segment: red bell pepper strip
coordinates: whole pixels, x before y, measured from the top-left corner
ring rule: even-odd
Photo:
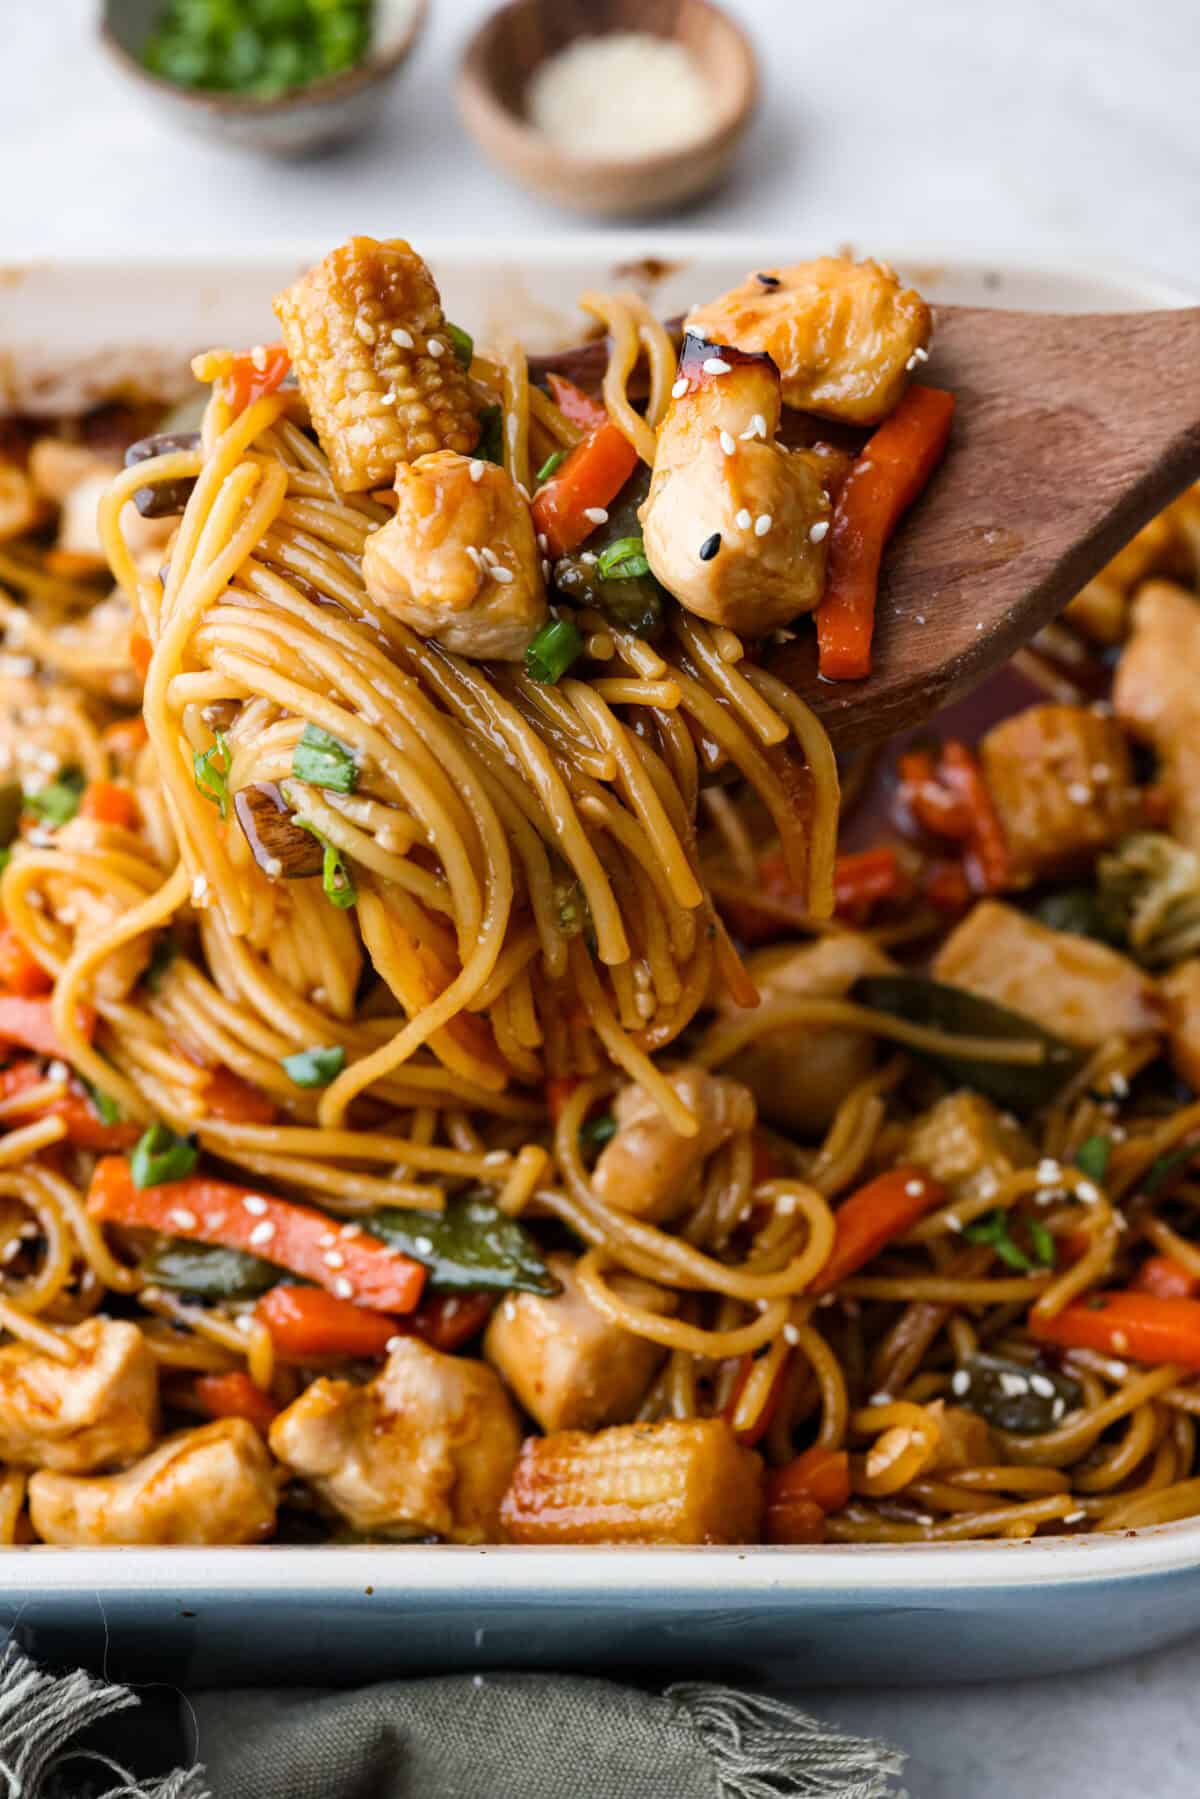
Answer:
[[[194,1384],[195,1395],[205,1412],[213,1419],[235,1417],[247,1419],[265,1438],[279,1409],[268,1393],[256,1385],[244,1371],[236,1371],[223,1374],[199,1375]]]
[[[267,1327],[279,1352],[303,1362],[336,1355],[368,1359],[384,1355],[388,1344],[399,1328],[398,1321],[317,1288],[280,1285],[269,1290],[256,1304],[255,1314]]]
[[[481,1293],[437,1294],[426,1297],[416,1311],[396,1323],[397,1334],[414,1336],[446,1354],[455,1351],[478,1335],[488,1321],[497,1303],[495,1294]]]
[[[229,370],[219,381],[219,391],[234,413],[240,413],[256,400],[275,391],[289,372],[290,358],[284,344],[275,344],[236,354]]]
[[[1050,1318],[1031,1310],[1027,1328],[1037,1341],[1068,1349],[1087,1349],[1140,1362],[1178,1364],[1192,1370],[1200,1370],[1200,1299],[1130,1291],[1109,1291],[1072,1305]]]
[[[827,1262],[808,1291],[813,1294],[828,1292],[871,1260],[889,1242],[944,1200],[946,1190],[923,1169],[911,1165],[897,1167],[873,1179],[846,1199],[835,1213],[835,1240]]]
[[[951,792],[961,799],[969,820],[966,836],[966,873],[976,891],[997,892],[1008,884],[1011,872],[1007,843],[983,772],[975,755],[961,742],[950,740],[943,747],[941,761],[942,779]]]
[[[839,856],[834,870],[835,915],[844,921],[861,926],[867,923],[876,906],[888,902],[908,900],[912,896],[913,885],[894,848],[882,846],[871,850]]]
[[[62,1118],[66,1126],[67,1140],[76,1147],[98,1153],[112,1152],[131,1147],[141,1134],[141,1126],[131,1121],[104,1122],[82,1087],[73,1081],[66,1091],[59,1097],[37,1107],[35,1115],[39,1117],[52,1116]],[[43,1065],[35,1057],[25,1057],[0,1072],[0,1098],[8,1099],[43,1084],[47,1078]]]
[[[766,1396],[752,1425],[734,1431],[738,1442],[744,1446],[751,1447],[758,1443],[768,1430],[783,1395],[791,1355],[785,1354],[780,1360]],[[734,1383],[721,1415],[733,1426],[739,1404],[758,1358],[748,1353],[741,1357]]]
[[[570,423],[585,431],[590,431],[607,420],[608,413],[603,399],[587,392],[561,374],[551,372],[546,377],[552,398],[559,410]]]
[[[272,1124],[278,1116],[278,1107],[266,1092],[246,1081],[225,1067],[218,1067],[212,1074],[209,1084],[203,1089],[202,1097],[208,1117],[233,1124]]]
[[[222,1245],[255,1254],[325,1288],[339,1298],[352,1299],[375,1311],[408,1313],[418,1303],[425,1280],[425,1267],[364,1231],[347,1237],[334,1218],[314,1208],[201,1174],[143,1189],[135,1185],[128,1160],[111,1156],[99,1162],[93,1174],[87,1202],[89,1214],[100,1221],[151,1229],[194,1240]]]
[[[606,419],[573,448],[554,474],[538,488],[531,505],[535,530],[547,540],[549,556],[560,557],[581,545],[596,527],[596,522],[587,516],[588,511],[607,508],[633,472],[638,460],[637,452],[615,425]]]
[[[871,672],[871,650],[880,566],[885,547],[900,518],[924,488],[944,451],[954,409],[954,396],[942,389],[913,386],[871,437],[837,495],[830,534],[827,586],[815,613],[821,677],[832,680],[861,679]]]
[[[8,923],[0,923],[0,988],[23,998],[34,998],[49,992],[53,986],[53,978],[28,950],[18,935]]]
[[[53,1059],[67,1059],[67,1053],[58,1037],[52,1018],[52,999],[43,996],[26,998],[13,994],[0,994],[0,1043],[11,1043]],[[82,1005],[78,1010],[84,1034],[90,1039],[95,1026],[95,1013]]]
[[[1200,1280],[1178,1261],[1167,1255],[1153,1255],[1143,1263],[1133,1283],[1134,1291],[1172,1298],[1193,1298],[1200,1292]]]

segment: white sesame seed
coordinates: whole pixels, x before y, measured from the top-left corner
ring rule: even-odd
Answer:
[[[735,522],[739,529],[746,530],[750,528],[752,524],[752,516],[748,509],[742,507],[736,515]]]
[[[823,520],[815,523],[810,527],[809,534],[810,541],[815,544],[820,543],[827,536],[829,529],[829,522]]]
[[[405,1337],[399,1335],[395,1335],[386,1340],[385,1345],[385,1349],[389,1354],[397,1349],[406,1341]]]
[[[1126,1333],[1120,1330],[1112,1332],[1112,1346],[1121,1354],[1127,1352],[1129,1345]],[[1113,1362],[1111,1370],[1113,1377],[1119,1380],[1127,1377],[1128,1369],[1122,1364]]]
[[[1023,1395],[1029,1391],[1030,1385],[1028,1377],[1020,1374],[1004,1372],[998,1376],[998,1383],[1002,1392],[1005,1396],[1012,1397]]]
[[[954,1232],[961,1232],[964,1227],[961,1219],[956,1213],[946,1213],[944,1219],[947,1228]]]
[[[262,1245],[270,1242],[275,1234],[275,1225],[270,1219],[264,1219],[255,1225],[249,1234],[248,1241],[253,1245]]]
[[[226,1215],[224,1211],[206,1213],[204,1222],[206,1230],[214,1233],[224,1229],[226,1222]]]
[[[796,1195],[789,1193],[784,1193],[777,1202],[776,1209],[780,1215],[790,1215],[795,1212],[797,1205]]]
[[[926,1190],[926,1183],[922,1180],[916,1178],[905,1183],[904,1193],[911,1197],[918,1197],[924,1194]]]
[[[887,1392],[880,1391],[870,1396],[868,1400],[869,1405],[875,1407],[881,1407],[893,1403],[893,1395]]]
[[[1062,1175],[1061,1165],[1052,1158],[1044,1158],[1037,1164],[1036,1175],[1038,1185],[1049,1185],[1061,1181]]]
[[[678,399],[688,392],[689,383],[686,377],[681,376],[674,383],[671,390],[672,397]]]
[[[341,1252],[335,1249],[331,1249],[324,1252],[322,1258],[323,1264],[329,1268],[336,1270],[345,1267],[345,1257]]]
[[[283,863],[278,857],[266,857],[262,864],[263,871],[270,879],[279,879],[283,872]]]
[[[770,1302],[766,1299],[759,1299],[754,1302],[756,1309],[760,1312],[765,1312]]]
[[[445,352],[445,346],[438,338],[429,338],[426,343],[426,347],[429,355],[435,358],[440,358]]]
[[[1052,1381],[1047,1376],[1036,1373],[1029,1376],[1029,1385],[1032,1392],[1039,1397],[1048,1398],[1054,1398],[1056,1390]]]
[[[585,565],[592,566],[596,565],[598,559],[594,552],[584,551],[580,555],[580,559]]]
[[[772,515],[765,513],[759,515],[755,521],[754,527],[755,535],[762,538],[771,530],[773,522]]]
[[[365,343],[372,345],[376,342],[376,331],[374,326],[366,317],[359,316],[355,318],[354,329],[357,336]]]
[[[728,430],[722,428],[719,435],[720,447],[725,455],[730,456],[734,454],[736,447],[734,438]]]
[[[971,1382],[969,1372],[964,1369],[957,1369],[951,1378],[951,1390],[953,1394],[960,1397],[966,1394],[969,1390]]]
[[[169,1221],[180,1230],[194,1229],[198,1222],[197,1215],[188,1208],[174,1208],[169,1214]]]
[[[923,347],[918,346],[913,351],[906,363],[907,370],[911,371],[929,359],[929,351]]]
[[[598,526],[608,522],[609,515],[607,509],[603,507],[590,507],[584,509],[584,517],[590,522]]]
[[[265,1214],[268,1208],[266,1199],[256,1194],[251,1194],[243,1197],[242,1202],[243,1209],[253,1216],[260,1217]]]
[[[413,349],[413,338],[407,330],[401,327],[396,327],[391,332],[391,342],[398,347],[409,349]]]
[[[256,371],[261,372],[265,370],[267,362],[267,355],[266,346],[257,343],[250,351],[250,360]]]
[[[1108,780],[1111,776],[1111,768],[1106,764],[1102,763],[1098,763],[1093,765],[1090,771],[1091,777],[1098,782],[1102,782]]]
[[[191,891],[191,897],[193,905],[199,905],[207,895],[209,883],[207,877],[202,873],[197,873],[193,879]]]
[[[1109,1086],[1112,1093],[1119,1097],[1127,1096],[1129,1091],[1129,1081],[1125,1075],[1118,1072],[1110,1077]]]
[[[701,365],[704,372],[713,375],[720,375],[730,372],[732,365],[722,358],[713,356],[706,358]]]
[[[785,1342],[794,1347],[800,1341],[800,1334],[797,1326],[789,1322],[784,1325],[782,1332]]]
[[[476,568],[482,569],[483,565],[482,557],[478,548],[470,543],[464,546],[465,552]]]
[[[549,548],[548,540],[545,533],[538,533],[536,539],[537,546],[543,555],[547,553]]]
[[[418,1254],[425,1255],[433,1254],[433,1242],[429,1237],[422,1235],[414,1237],[413,1242],[414,1247]]]
[[[64,1061],[56,1059],[49,1064],[46,1071],[48,1079],[57,1083],[67,1082],[70,1070]]]
[[[359,1223],[352,1221],[341,1226],[338,1235],[344,1240],[351,1240],[361,1235],[363,1227]]]
[[[385,405],[394,405],[398,399],[398,392],[396,387],[393,385],[387,388],[382,396],[382,403]]]
[[[249,1313],[242,1313],[235,1320],[235,1327],[241,1334],[249,1334],[253,1329],[254,1325],[254,1321]]]
[[[337,1235],[334,1231],[330,1230],[321,1235],[318,1239],[318,1246],[323,1248],[333,1245],[337,1239]]]
[[[473,459],[469,466],[469,476],[472,482],[477,483],[481,480],[484,470],[484,465],[482,461],[478,459]]]
[[[1067,791],[1067,797],[1074,804],[1081,806],[1086,805],[1093,797],[1093,791],[1087,784],[1080,782],[1068,784]]]
[[[1051,1411],[1052,1419],[1056,1422],[1065,1415],[1066,1405],[1064,1398],[1061,1395],[1055,1398]]]
[[[515,578],[513,571],[498,564],[492,567],[490,571],[493,580],[500,584],[505,585],[512,583]]]
[[[1077,1183],[1074,1190],[1075,1197],[1085,1204],[1095,1204],[1100,1202],[1103,1196],[1099,1188],[1089,1180],[1082,1180]]]
[[[333,1282],[333,1290],[336,1296],[345,1299],[351,1299],[354,1295],[353,1283],[344,1276],[340,1276]]]
[[[489,569],[496,565],[498,558],[495,551],[489,546],[483,546],[479,552],[483,562]]]
[[[1069,1524],[1083,1521],[1087,1516],[1086,1508],[1079,1508],[1063,1516],[1063,1522]]]
[[[483,1158],[485,1166],[499,1166],[507,1163],[509,1159],[509,1151],[497,1149],[486,1153]]]
[[[765,417],[760,413],[756,413],[752,417],[747,434],[761,438],[765,440],[768,434]]]

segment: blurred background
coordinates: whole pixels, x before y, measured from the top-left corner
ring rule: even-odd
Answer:
[[[804,5],[798,0],[728,0],[727,10],[748,29],[759,55],[763,93],[729,177],[682,212],[658,211],[647,222],[792,237],[802,253],[842,243],[893,252],[973,249],[1064,261],[1098,257],[1200,281],[1200,130],[1196,102],[1195,11],[1191,0],[1006,0],[999,6],[932,0],[916,7],[891,0],[838,0],[837,5]],[[6,253],[128,248],[186,252],[289,241],[323,247],[352,231],[426,238],[434,234],[553,235],[589,224],[525,191],[491,163],[464,128],[453,92],[465,43],[492,9],[490,0],[433,0],[411,55],[382,98],[379,120],[359,137],[304,161],[281,161],[189,134],[161,116],[135,78],[100,47],[96,27],[100,0],[6,0],[0,68],[0,138],[9,172],[0,209]],[[593,10],[579,0],[566,0],[575,19]],[[636,26],[638,5],[620,9]]]

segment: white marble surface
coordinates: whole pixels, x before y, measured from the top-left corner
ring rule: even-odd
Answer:
[[[1108,258],[1200,284],[1200,147],[1195,0],[1003,0],[929,0],[920,8],[885,0],[842,0],[825,8],[788,0],[729,0],[756,32],[767,78],[764,105],[733,181],[688,214],[687,225],[791,235],[805,249],[845,242],[1054,260]],[[388,233],[548,234],[587,227],[511,189],[461,136],[449,86],[454,59],[486,0],[433,0],[433,22],[394,97],[387,127],[367,142],[303,166],[262,163],[160,130],[102,58],[91,37],[95,0],[0,0],[0,259],[19,252],[224,249],[275,240],[330,242],[352,229]],[[1190,1799],[1200,1790],[1200,1643],[1122,1668],[1063,1680],[929,1691],[803,1693],[812,1709],[909,1748],[911,1799],[1112,1799],[1134,1793]]]

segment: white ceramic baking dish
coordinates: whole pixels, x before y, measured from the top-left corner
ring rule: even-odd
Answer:
[[[769,1669],[806,1682],[965,1679],[1072,1669],[1164,1644],[1200,1626],[1200,1520],[1112,1537],[934,1546],[656,1550],[393,1547],[97,1550],[16,1549],[0,1556],[0,1623],[48,1658],[103,1662],[110,1672],[190,1684],[249,1680],[348,1681],[406,1668],[623,1665],[740,1673]],[[14,261],[0,270],[0,407],[52,413],[88,405],[133,384],[163,395],[184,391],[187,354],[213,343],[247,344],[275,336],[268,297],[328,246],[316,245],[217,261]],[[639,283],[666,315],[728,284],[759,264],[795,259],[808,245],[674,236],[577,238],[563,244],[421,245],[436,267],[449,315],[480,334],[507,327],[540,349],[578,337],[572,297],[587,286]],[[1030,268],[1004,258],[968,260],[921,253],[893,259],[933,300],[1085,311],[1187,303],[1192,297],[1161,282],[1099,269]]]

